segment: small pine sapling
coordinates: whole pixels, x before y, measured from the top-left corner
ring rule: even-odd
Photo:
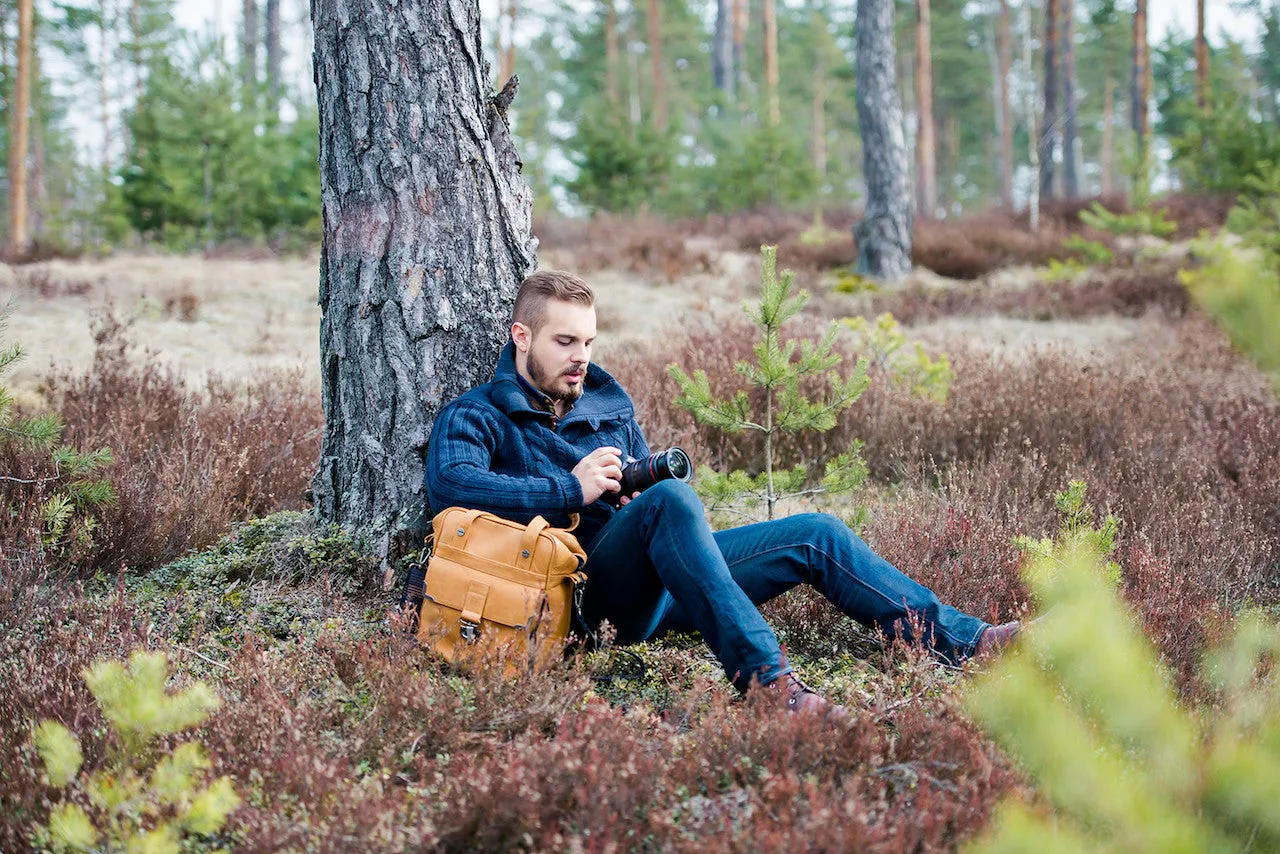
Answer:
[[[36,727],[32,737],[50,785],[68,794],[51,813],[47,826],[37,829],[37,842],[59,851],[143,851],[165,854],[190,849],[182,846],[185,834],[208,835],[217,832],[241,801],[226,775],[202,787],[210,763],[200,742],[189,741],[153,759],[152,741],[199,725],[221,702],[203,682],[196,682],[183,691],[171,694],[165,691],[168,666],[164,654],[136,652],[130,658],[128,672],[119,661],[98,661],[82,674],[118,739],[105,768],[80,776],[83,754],[77,737],[58,721],[44,720]]]
[[[105,448],[85,453],[59,442],[65,427],[56,412],[30,417],[18,417],[15,400],[5,386],[0,382],[0,445],[14,444],[48,455],[54,473],[43,477],[22,478],[0,475],[0,489],[8,485],[40,488],[45,496],[39,507],[42,543],[50,553],[61,554],[87,547],[91,542],[96,523],[91,511],[114,503],[115,493],[109,481],[91,475],[113,461],[111,449]],[[0,350],[0,377],[26,355],[20,345],[15,344]],[[0,308],[0,333],[5,328],[6,312]]]
[[[810,297],[805,290],[793,293],[794,272],[776,270],[776,247],[762,246],[761,301],[743,307],[761,332],[754,348],[756,363],[739,362],[735,369],[754,387],[764,391],[764,407],[755,413],[747,391],[741,389],[728,398],[718,400],[712,392],[705,371],[696,369],[691,376],[673,362],[667,369],[681,389],[675,405],[690,411],[697,421],[729,433],[751,430],[762,434],[764,445],[764,469],[755,477],[741,470],[722,475],[703,465],[698,472],[698,487],[711,509],[733,509],[744,498],[765,505],[767,518],[773,519],[777,503],[785,498],[849,491],[860,485],[867,475],[858,444],[827,462],[821,486],[810,486],[810,475],[805,465],[784,471],[775,469],[775,443],[779,434],[830,430],[836,425],[839,414],[857,401],[868,385],[866,358],[860,359],[846,378],[835,370],[843,358],[833,350],[839,325],[833,323],[819,341],[782,339],[781,329],[786,322],[800,313]],[[803,381],[817,377],[826,378],[826,394],[811,400],[800,390]]]
[[[908,389],[914,396],[940,403],[946,403],[954,377],[948,356],[944,353],[935,358],[928,356],[922,344],[917,341],[911,357],[900,353],[907,340],[900,325],[890,312],[877,317],[873,324],[861,316],[845,318],[840,322],[858,336],[860,349],[866,355],[871,372],[884,371],[895,385]]]
[[[1138,210],[1127,214],[1121,213],[1113,213],[1095,201],[1089,209],[1080,211],[1079,218],[1082,223],[1100,231],[1105,231],[1113,235],[1153,235],[1157,237],[1167,237],[1176,231],[1177,224],[1167,219],[1165,210]]]
[[[1054,554],[1069,552],[1078,547],[1085,550],[1096,558],[1106,581],[1114,589],[1121,582],[1121,567],[1109,559],[1116,549],[1115,541],[1120,525],[1119,519],[1109,513],[1098,525],[1095,507],[1086,501],[1087,486],[1084,481],[1074,480],[1069,483],[1067,489],[1054,495],[1055,507],[1062,516],[1061,527],[1055,539],[1046,538],[1036,539],[1020,535],[1014,537],[1013,543],[1037,569],[1051,570],[1054,565]]]

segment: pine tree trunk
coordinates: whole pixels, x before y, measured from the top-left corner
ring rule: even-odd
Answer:
[[[278,108],[278,104],[282,94],[281,64],[282,60],[280,0],[266,0],[265,8],[266,20],[265,36],[266,40],[266,78],[269,97],[269,112],[274,116]]]
[[[1109,73],[1105,80],[1104,91],[1103,120],[1100,157],[1101,177],[1101,194],[1106,195],[1113,191],[1114,148],[1114,132],[1113,128],[1114,98],[1115,83]]]
[[[1208,48],[1205,30],[1205,0],[1196,0],[1197,24],[1197,30],[1195,42],[1196,78],[1196,95],[1198,107],[1204,111],[1207,106],[1207,95],[1209,60]]]
[[[894,16],[893,0],[858,0],[856,43],[856,100],[864,154],[864,174],[867,187],[866,208],[863,219],[853,228],[858,254],[856,268],[858,273],[891,282],[898,281],[909,272],[911,265],[912,216],[908,174],[908,158],[895,73]]]
[[[1136,0],[1136,7],[1133,19],[1132,126],[1137,138],[1139,166],[1140,172],[1135,190],[1140,196],[1146,193],[1146,170],[1148,139],[1148,120],[1147,115],[1148,93],[1147,0]]]
[[[764,0],[763,13],[764,37],[764,65],[770,124],[776,127],[780,122],[779,86],[776,0]]]
[[[1073,199],[1079,195],[1076,149],[1078,145],[1077,136],[1076,71],[1074,44],[1074,0],[1060,0],[1062,19],[1061,33],[1062,43],[1061,49],[1064,103],[1063,138],[1064,190],[1066,198]]]
[[[998,47],[999,73],[998,87],[1000,103],[1000,114],[1002,118],[1000,129],[1000,160],[1001,194],[1002,202],[1007,208],[1012,209],[1013,203],[1013,121],[1010,107],[1009,88],[1009,78],[1012,59],[1012,44],[1010,30],[1010,16],[1008,0],[1000,0]]]
[[[106,0],[100,0],[98,7],[101,24],[99,28],[98,49],[98,72],[99,106],[101,113],[102,155],[99,166],[105,176],[111,169],[110,153],[111,147],[111,136],[109,84],[108,79],[111,73],[111,65],[108,60],[110,52],[108,42],[109,24],[109,12]]]
[[[745,95],[750,82],[746,65],[746,54],[745,50],[748,21],[748,0],[733,0],[733,62],[737,75],[737,86],[740,96]]]
[[[313,492],[319,517],[357,528],[384,557],[420,536],[426,526],[423,455],[433,419],[443,404],[491,376],[497,354],[508,337],[510,311],[519,281],[536,265],[531,228],[532,198],[505,120],[516,82],[495,97],[482,51],[478,5],[432,0],[394,6],[367,0],[311,0],[315,36],[314,69],[319,107],[323,232],[320,278],[322,388],[326,427]]]
[[[733,48],[733,0],[716,0],[716,14],[712,48],[713,84],[715,88],[732,96],[735,86],[735,78]]]
[[[606,13],[605,26],[606,60],[606,93],[610,104],[616,106],[619,102],[617,76],[618,52],[617,12],[614,0],[604,0]]]
[[[666,130],[668,121],[665,74],[662,56],[661,11],[661,0],[648,0],[648,36],[653,94],[654,125],[661,130]]]
[[[1057,59],[1056,54],[1058,42],[1057,25],[1059,15],[1058,0],[1047,0],[1044,46],[1044,108],[1039,149],[1040,159],[1040,195],[1042,199],[1054,198],[1054,190],[1056,145],[1059,128],[1059,118],[1057,114]]]
[[[915,44],[916,50],[916,63],[915,74],[918,126],[916,143],[918,192],[917,209],[921,215],[932,218],[936,215],[938,201],[936,185],[936,158],[932,101],[932,86],[930,0],[916,0]]]
[[[1026,87],[1023,105],[1027,130],[1029,167],[1033,175],[1037,174],[1039,169],[1039,139],[1037,133],[1036,113],[1032,87]],[[1031,11],[1031,0],[1023,0],[1022,6],[1023,64],[1029,71],[1033,65],[1032,43],[1033,39],[1033,29]],[[1040,210],[1039,180],[1032,180],[1029,187],[1027,212],[1030,229],[1034,232],[1038,230]]]
[[[31,61],[33,36],[33,0],[18,0],[18,37],[16,71],[13,86],[13,107],[11,111],[11,125],[9,173],[10,253],[15,258],[25,255],[29,246],[27,227],[27,165],[31,84]]]
[[[825,129],[826,69],[821,50],[815,50],[815,61],[813,85],[812,124],[812,150],[814,166],[819,182],[819,192],[823,194],[826,181],[827,163],[826,133]]]
[[[257,0],[243,0],[242,62],[242,77],[245,88],[251,91],[258,83],[257,69],[257,50],[259,35],[259,26]]]
[[[45,216],[49,209],[48,189],[45,156],[45,118],[41,99],[37,96],[33,101],[31,113],[30,145],[31,151],[31,169],[29,183],[29,235],[33,240],[37,240],[44,234]],[[40,53],[33,37],[32,59],[31,64],[33,81],[38,89],[42,74],[41,70]]]

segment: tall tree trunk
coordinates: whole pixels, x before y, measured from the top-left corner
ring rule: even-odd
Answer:
[[[648,0],[648,36],[653,94],[654,125],[661,130],[665,130],[668,123],[666,85],[662,52],[661,0]]]
[[[917,211],[924,216],[932,218],[937,213],[936,160],[932,91],[930,0],[916,0],[915,44],[916,50],[915,76],[918,125],[916,143],[917,177]]]
[[[1039,172],[1039,145],[1033,87],[1027,87],[1024,96],[1024,106],[1028,140],[1029,167],[1034,176]],[[1033,38],[1031,8],[1032,0],[1022,0],[1023,36],[1023,53],[1024,65],[1029,71],[1033,65],[1032,42]],[[1033,232],[1038,230],[1040,209],[1039,181],[1034,179],[1030,182],[1028,204],[1028,215],[1029,227]]]
[[[434,418],[443,404],[490,376],[497,355],[507,338],[516,287],[536,263],[531,231],[532,194],[524,180],[505,117],[517,85],[514,79],[496,97],[489,86],[477,4],[432,0],[393,5],[366,0],[312,0],[314,76],[318,94],[323,231],[320,276],[322,391],[326,427],[313,490],[319,517],[359,528],[382,555],[415,540],[426,529],[423,454]]]
[[[282,93],[281,65],[282,61],[280,0],[266,0],[265,8],[266,20],[265,36],[266,42],[266,78],[269,97],[269,112],[275,116]]]
[[[514,38],[518,13],[518,0],[508,0],[506,12],[507,22],[505,33],[505,42],[499,55],[500,68],[499,83],[504,84],[515,72],[516,52]],[[502,27],[500,22],[500,32]]]
[[[1012,209],[1013,201],[1013,121],[1010,107],[1009,90],[1009,78],[1012,59],[1012,44],[1010,30],[1010,17],[1008,0],[1000,0],[998,47],[999,72],[998,87],[1001,119],[1000,132],[1000,167],[1002,203],[1008,208]]]
[[[1199,108],[1204,111],[1207,107],[1207,94],[1209,59],[1207,40],[1205,30],[1206,16],[1205,0],[1196,0],[1197,26],[1195,45],[1196,75],[1196,97]]]
[[[813,87],[812,126],[813,159],[815,171],[818,177],[820,194],[826,183],[827,162],[826,133],[825,129],[826,69],[822,51],[815,49],[815,61]]]
[[[733,0],[733,61],[737,76],[737,86],[740,96],[744,95],[749,85],[749,79],[746,63],[746,35],[748,24],[748,0]]]
[[[107,0],[99,0],[98,9],[100,23],[98,43],[98,70],[99,106],[101,113],[102,154],[100,165],[104,175],[108,173],[111,165],[110,154],[112,136],[111,129],[110,92],[109,79],[112,69],[109,61],[110,53],[109,45],[110,19],[110,11]]]
[[[1073,199],[1079,196],[1077,152],[1078,143],[1077,132],[1076,74],[1074,40],[1074,0],[1060,0],[1062,20],[1061,33],[1062,43],[1061,50],[1064,103],[1063,138],[1064,190],[1066,198]]]
[[[1145,198],[1147,191],[1148,133],[1148,91],[1147,0],[1136,0],[1136,7],[1133,19],[1132,89],[1132,126],[1137,138],[1138,158],[1138,173],[1135,177],[1134,193],[1140,198]]]
[[[27,228],[27,167],[29,118],[31,91],[31,62],[33,35],[33,0],[18,0],[18,37],[16,71],[13,86],[13,107],[11,113],[11,130],[9,168],[10,254],[15,257],[21,257],[27,252],[29,244]]]
[[[133,67],[134,79],[134,92],[135,104],[143,97],[145,78],[142,57],[142,43],[141,8],[142,0],[132,0],[130,8],[130,33],[131,37],[130,56]]]
[[[257,85],[258,80],[257,69],[257,49],[259,37],[259,28],[257,0],[243,0],[242,62],[242,78],[246,90],[252,91]]]
[[[1056,53],[1058,44],[1057,27],[1059,15],[1058,0],[1047,0],[1044,46],[1044,109],[1040,140],[1040,194],[1042,198],[1052,198],[1054,194],[1056,144],[1059,128],[1059,118],[1057,114],[1057,94],[1058,90]]]
[[[1114,183],[1113,179],[1114,159],[1114,135],[1113,124],[1115,83],[1113,77],[1108,73],[1105,80],[1104,90],[1103,121],[1100,158],[1101,174],[1101,193],[1105,195],[1112,192]]]
[[[38,239],[44,232],[45,216],[49,208],[45,163],[45,119],[41,98],[38,94],[33,100],[31,114],[30,146],[31,150],[31,170],[29,184],[29,193],[31,200],[29,207],[29,235],[34,239]],[[42,74],[39,52],[33,44],[31,67],[33,80],[38,92]]]
[[[894,14],[893,0],[858,0],[856,39],[856,100],[864,154],[864,174],[867,187],[866,209],[863,218],[854,227],[857,255],[856,271],[861,274],[889,281],[898,281],[911,270],[912,219],[908,173],[908,158],[895,73]]]
[[[712,48],[713,84],[715,88],[732,96],[735,86],[735,77],[733,47],[733,0],[716,0],[716,14]]]
[[[610,104],[615,106],[619,103],[618,98],[617,66],[618,62],[618,46],[617,13],[615,0],[604,0],[606,12],[605,25],[606,60],[606,93]]]
[[[779,85],[778,62],[776,0],[764,0],[763,10],[764,40],[764,64],[770,124],[776,127],[780,122]]]

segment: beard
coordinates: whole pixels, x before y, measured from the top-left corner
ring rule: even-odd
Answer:
[[[535,352],[530,350],[527,365],[529,374],[534,386],[552,400],[570,402],[575,401],[581,396],[585,383],[586,365],[558,372],[544,366],[539,360]],[[561,382],[560,377],[570,373],[582,373],[582,380],[574,385],[568,385]]]

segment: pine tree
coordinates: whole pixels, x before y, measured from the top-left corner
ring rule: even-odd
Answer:
[[[868,360],[861,358],[846,378],[835,370],[843,359],[833,348],[839,325],[833,323],[819,341],[782,339],[782,326],[801,312],[810,297],[806,291],[793,292],[794,272],[776,270],[776,247],[766,246],[762,248],[761,301],[743,307],[761,333],[754,348],[756,363],[740,362],[735,369],[755,388],[764,391],[764,407],[755,413],[747,390],[740,390],[725,400],[714,397],[705,371],[698,369],[690,376],[676,363],[667,368],[681,389],[675,405],[690,411],[697,421],[732,434],[750,429],[763,435],[764,469],[754,477],[738,470],[723,476],[703,466],[698,475],[698,486],[715,510],[745,496],[765,505],[767,518],[772,520],[777,502],[785,498],[851,490],[862,484],[866,471],[857,446],[827,462],[821,486],[810,486],[811,475],[803,465],[784,472],[775,469],[775,445],[781,433],[822,432],[834,428],[839,414],[857,401],[868,385]],[[801,392],[801,384],[813,377],[825,377],[827,390],[820,398],[810,399]]]

